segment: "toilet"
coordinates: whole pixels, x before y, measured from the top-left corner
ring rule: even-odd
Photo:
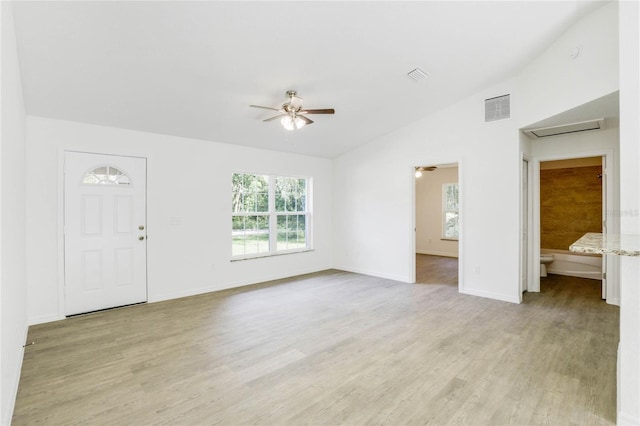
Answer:
[[[553,254],[551,254],[541,253],[540,258],[540,277],[547,277],[547,265],[553,262],[554,258]]]

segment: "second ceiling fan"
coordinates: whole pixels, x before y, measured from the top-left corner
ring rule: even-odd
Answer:
[[[303,99],[297,96],[297,92],[293,90],[288,90],[285,95],[289,98],[289,101],[285,103],[279,108],[268,107],[256,105],[250,105],[250,107],[259,108],[276,111],[281,114],[262,120],[265,122],[281,119],[281,123],[285,129],[290,130],[299,129],[306,125],[312,124],[314,121],[308,118],[305,114],[334,114],[335,112],[334,108],[318,109],[302,109],[302,103]]]

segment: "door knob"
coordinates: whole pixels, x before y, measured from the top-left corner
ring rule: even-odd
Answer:
[[[143,236],[139,236],[139,240],[141,241],[145,239],[145,237]]]
[[[145,229],[144,225],[139,225],[138,229],[140,230],[144,230]]]

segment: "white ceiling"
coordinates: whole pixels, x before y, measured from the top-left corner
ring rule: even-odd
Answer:
[[[23,2],[13,5],[27,114],[332,158],[515,74],[581,16],[604,4],[594,0],[519,1],[301,2],[157,2],[73,1]],[[269,111],[247,107],[250,103],[278,107],[284,102],[287,89],[296,89],[308,108],[336,108],[335,116],[311,116],[317,123],[295,132],[286,132],[277,121],[264,123],[260,120],[271,116]],[[430,79],[415,83],[405,74],[417,66],[429,73]]]

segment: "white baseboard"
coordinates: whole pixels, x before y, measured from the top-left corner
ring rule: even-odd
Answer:
[[[280,279],[317,272],[334,268],[330,266],[326,267],[288,271],[282,274],[277,274],[262,277],[258,280],[243,280],[219,284],[214,284],[190,289],[182,291],[166,293],[148,296],[148,302],[151,303],[186,297],[234,288]],[[28,321],[29,325],[34,325],[63,320],[66,316],[58,314],[50,314],[29,318]]]
[[[519,304],[521,300],[517,296],[515,297],[503,294],[498,293],[488,292],[481,290],[469,288],[459,288],[459,293],[475,296],[513,303]]]
[[[156,295],[149,295],[148,302],[151,303],[198,295],[212,292],[219,291],[251,285],[269,281],[287,278],[323,271],[323,270],[334,269],[328,265],[327,267],[307,269],[303,269],[294,271],[288,271],[285,273],[261,277],[259,280],[242,280],[229,282],[222,284],[216,284],[190,289],[184,291],[167,293]]]
[[[51,322],[62,320],[66,318],[64,315],[54,314],[49,314],[51,315],[47,315],[29,318],[28,320],[28,324],[30,325],[34,325]]]
[[[552,274],[558,275],[575,277],[596,280],[602,280],[602,273],[598,272],[592,272],[572,271],[568,271],[555,269],[551,267],[547,267],[547,273]]]
[[[409,277],[391,274],[382,273],[366,269],[354,268],[343,266],[337,266],[333,269],[337,269],[342,271],[355,273],[365,275],[381,278],[387,279],[400,282],[411,283]]]
[[[425,251],[417,250],[416,253],[419,254],[429,255],[445,257],[458,258],[458,253],[443,252],[437,251]]]
[[[15,406],[21,373],[22,366],[24,357],[24,345],[23,347],[18,348],[19,352],[19,364],[14,377],[12,381],[13,385],[10,391],[11,392],[8,407],[7,413],[2,412],[3,416],[0,420],[0,424],[5,425],[10,425],[12,419]],[[27,323],[24,328],[23,336],[22,337],[21,342],[26,342],[28,335],[28,329],[29,327]]]
[[[618,426],[636,426],[640,425],[640,418],[629,415],[625,413],[619,412],[617,414],[617,420],[616,422]]]
[[[618,298],[607,298],[606,301],[607,304],[615,305],[616,306],[620,306],[620,299]]]

